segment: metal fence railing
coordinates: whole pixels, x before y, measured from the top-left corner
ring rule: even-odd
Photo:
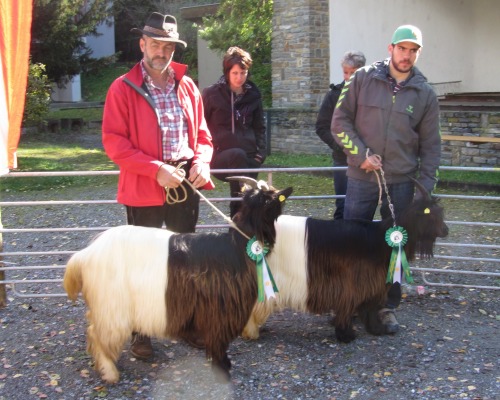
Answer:
[[[24,215],[23,210],[34,207],[42,210],[39,215],[49,214],[50,226],[40,226],[31,221],[24,221],[22,226],[12,226],[10,222],[0,229],[0,233],[3,237],[4,250],[0,255],[0,286],[7,287],[14,296],[25,297],[51,297],[64,296],[61,286],[65,263],[71,254],[80,249],[83,236],[88,240],[97,233],[114,225],[108,221],[103,224],[103,218],[110,218],[116,225],[120,224],[122,208],[115,200],[100,199],[30,200],[11,198],[0,202],[3,218],[9,220],[11,212],[20,216]],[[499,251],[500,216],[495,213],[487,221],[477,220],[485,213],[481,212],[499,204],[500,197],[484,194],[442,194],[435,194],[445,201],[457,200],[470,203],[469,222],[453,214],[453,206],[445,206],[450,235],[436,244],[435,258],[431,260],[417,260],[412,267],[413,271],[421,274],[422,283],[429,286],[458,287],[493,290],[500,290]],[[322,204],[332,206],[333,200],[339,196],[326,194],[293,196],[288,199],[296,204],[294,211],[288,213],[296,215],[308,215],[311,211],[323,209]],[[82,172],[73,171],[69,172],[50,172],[12,173],[1,177],[0,179],[20,179],[24,177],[87,176],[118,175],[117,171],[88,171]],[[258,171],[266,174],[271,185],[275,174],[329,173],[334,170],[343,168],[324,167],[320,168],[263,168]],[[200,207],[200,223],[197,229],[227,229],[225,222],[210,212],[210,207],[202,208],[203,203]],[[495,168],[441,167],[441,170],[483,171],[494,174],[500,171]],[[73,223],[71,217],[73,213],[67,208],[77,207],[80,214],[85,215],[84,222]],[[230,197],[208,197],[209,201],[219,206],[227,206]],[[30,235],[30,243],[20,248],[16,242],[24,242],[21,235]],[[253,170],[213,170],[219,172],[241,174]],[[315,218],[325,218],[329,216],[312,214]],[[436,281],[436,277],[444,277],[447,281]]]

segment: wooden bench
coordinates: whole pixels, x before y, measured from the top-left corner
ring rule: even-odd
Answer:
[[[500,143],[500,137],[482,137],[476,136],[454,135],[447,135],[445,134],[441,136],[442,140],[451,141],[461,141],[465,142],[482,143]]]

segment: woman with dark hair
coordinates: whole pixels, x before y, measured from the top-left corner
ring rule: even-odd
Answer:
[[[266,154],[266,130],[264,118],[261,93],[255,84],[248,79],[249,70],[252,64],[252,60],[249,53],[237,47],[230,47],[225,54],[222,62],[223,70],[223,76],[214,84],[205,89],[202,94],[206,121],[212,136],[214,147],[214,152],[211,163],[211,169],[238,169],[259,168],[265,160]],[[238,197],[240,192],[240,183],[231,181],[230,186],[230,197]],[[230,214],[232,218],[237,211],[241,202],[231,201],[230,206]],[[232,174],[213,174],[218,179],[223,180]],[[256,179],[258,172],[241,174]]]

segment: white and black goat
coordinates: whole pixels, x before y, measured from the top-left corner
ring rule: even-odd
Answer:
[[[356,337],[351,322],[356,311],[369,333],[376,335],[384,334],[384,328],[378,317],[378,311],[384,307],[389,286],[386,282],[392,249],[385,241],[386,231],[394,225],[392,218],[381,221],[351,220],[321,220],[312,218],[281,215],[276,222],[277,237],[273,251],[268,258],[268,264],[272,272],[279,291],[276,298],[257,303],[242,336],[249,339],[256,339],[259,335],[259,328],[274,310],[288,308],[304,312],[319,313],[335,312],[335,333],[338,340],[344,342],[350,342]],[[417,253],[422,258],[432,257],[434,244],[437,237],[445,237],[448,233],[448,228],[444,221],[444,212],[437,199],[433,199],[417,181],[416,186],[423,194],[422,198],[414,201],[399,218],[398,224],[407,231],[408,240],[404,248],[408,261],[413,260]]]
[[[229,379],[230,360],[227,355],[229,344],[242,332],[258,296],[256,263],[249,258],[245,250],[248,240],[234,228],[222,233],[193,233],[177,234],[167,230],[128,225],[110,228],[95,238],[89,246],[73,255],[67,263],[63,284],[69,298],[74,302],[81,291],[88,309],[87,349],[95,363],[95,367],[105,382],[114,383],[119,380],[119,373],[115,364],[125,343],[133,332],[157,338],[200,338],[204,341],[207,357],[211,358],[214,372],[222,371],[222,379]],[[252,181],[256,184],[244,192],[241,210],[234,218],[237,228],[249,237],[253,237],[272,248],[275,241],[275,221],[281,213],[283,201],[292,193],[292,187],[279,192],[261,182]]]

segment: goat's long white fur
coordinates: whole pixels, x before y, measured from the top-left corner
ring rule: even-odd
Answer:
[[[277,233],[275,246],[267,260],[272,273],[275,279],[279,294],[276,299],[276,306],[279,308],[290,307],[299,311],[305,311],[307,295],[307,260],[305,236],[307,218],[287,215],[281,215],[275,224]],[[286,279],[282,278],[286,275]]]
[[[254,310],[242,334],[244,338],[257,339],[259,335],[259,326],[276,310],[281,310],[285,308],[290,308],[298,311],[305,312],[308,293],[306,230],[306,217],[283,215],[278,218],[275,224],[277,233],[275,246],[270,254],[266,259],[275,281],[278,291],[275,298],[256,303]]]
[[[78,266],[83,279],[82,293],[88,305],[100,305],[90,309],[91,321],[96,331],[104,333],[124,332],[128,333],[136,331],[149,336],[164,337],[167,325],[166,314],[165,295],[167,284],[167,263],[170,237],[173,233],[166,230],[147,228],[129,225],[110,228],[88,247],[75,255],[68,264],[68,269]],[[110,338],[109,343],[115,340]]]

